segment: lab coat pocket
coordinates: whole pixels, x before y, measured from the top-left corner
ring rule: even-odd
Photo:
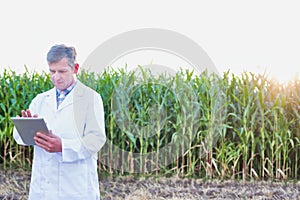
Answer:
[[[72,162],[70,163],[66,162],[60,163],[60,170],[59,175],[60,173],[59,180],[59,187],[60,195],[64,196],[69,195],[83,195],[87,194],[88,188],[88,171],[87,164],[83,161],[78,161],[76,162]]]

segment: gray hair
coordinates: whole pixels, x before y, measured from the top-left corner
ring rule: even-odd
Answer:
[[[63,44],[59,45],[53,45],[47,54],[47,60],[48,64],[50,64],[55,63],[60,61],[61,59],[66,58],[68,59],[68,63],[72,69],[73,70],[75,65],[76,59],[76,51],[74,47],[69,47]]]

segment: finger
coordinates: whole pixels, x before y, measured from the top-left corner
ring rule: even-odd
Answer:
[[[23,110],[21,111],[22,117],[27,117],[27,114],[25,110]]]
[[[54,135],[52,131],[53,130],[49,130],[49,135],[48,136],[52,138],[56,137],[55,133]]]
[[[51,149],[46,145],[38,141],[35,141],[36,145],[42,148],[48,152],[50,152]]]
[[[36,143],[41,145],[45,147],[49,147],[48,146],[49,143],[47,139],[41,137],[35,136],[34,139]]]
[[[26,112],[28,117],[32,117],[31,113],[29,109],[27,109]]]
[[[41,132],[37,132],[36,135],[37,138],[40,138],[46,141],[48,141],[50,138],[48,135]]]

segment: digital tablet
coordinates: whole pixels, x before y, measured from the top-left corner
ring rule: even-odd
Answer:
[[[24,144],[29,145],[35,145],[35,142],[33,138],[35,136],[36,132],[41,132],[47,134],[49,134],[49,131],[43,118],[23,117],[11,117],[11,119],[13,122]]]

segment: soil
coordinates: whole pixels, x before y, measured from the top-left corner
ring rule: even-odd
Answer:
[[[165,200],[171,200],[218,199],[291,199],[300,200],[300,181],[296,182],[277,182],[255,181],[244,182],[238,181],[218,181],[216,180],[210,181],[199,179],[192,179],[170,178],[161,177],[157,178],[113,177],[100,177],[100,186],[101,196],[103,200]],[[16,200],[27,199],[30,180],[30,172],[20,171],[22,172],[16,172],[0,171],[0,199]]]

